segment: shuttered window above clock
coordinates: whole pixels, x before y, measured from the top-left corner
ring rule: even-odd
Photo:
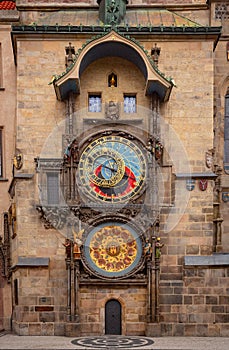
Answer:
[[[95,113],[101,112],[102,107],[101,105],[102,103],[101,98],[101,94],[89,94],[88,101],[88,108],[89,112],[97,112]]]
[[[136,95],[134,94],[124,94],[124,113],[136,113]]]

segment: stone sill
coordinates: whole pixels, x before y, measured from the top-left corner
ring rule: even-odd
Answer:
[[[217,176],[216,174],[211,172],[212,173],[207,172],[205,173],[182,173],[174,174],[177,180],[192,179],[207,179],[211,180],[217,178]]]
[[[214,266],[212,267],[221,266],[229,266],[229,253],[224,253],[226,254],[215,254],[211,256],[185,256],[184,259],[184,267],[192,267],[194,266],[203,267]]]
[[[45,257],[22,257],[20,256],[19,255],[17,264],[13,265],[11,269],[13,270],[19,267],[48,267],[49,265],[50,259]]]
[[[7,182],[10,181],[6,178],[0,178],[0,182]]]

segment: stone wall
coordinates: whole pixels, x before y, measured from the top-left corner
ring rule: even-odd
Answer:
[[[146,307],[147,291],[145,287],[137,287],[126,286],[124,287],[114,286],[114,288],[102,287],[81,287],[80,292],[80,314],[81,334],[84,335],[98,334],[96,335],[104,334],[105,330],[104,328],[105,320],[105,304],[110,299],[116,299],[122,304],[122,334],[131,335],[145,335]]]
[[[227,267],[219,266],[212,267],[202,266],[184,266],[183,276],[182,280],[168,281],[164,280],[160,282],[160,292],[161,314],[160,318],[162,335],[171,336],[227,336],[229,328],[228,323],[228,289],[227,284],[229,271]]]
[[[0,178],[0,236],[4,238],[4,215],[8,210],[11,203],[8,192],[9,185],[12,178],[12,160],[15,153],[15,113],[16,103],[15,99],[16,91],[15,78],[16,80],[14,60],[11,44],[11,39],[10,34],[11,28],[10,24],[4,24],[0,23],[0,103],[1,107],[0,112],[0,128],[2,132],[2,175]],[[11,325],[10,324],[12,304],[10,295],[11,293],[11,287],[5,278],[1,276],[0,291],[1,304],[4,303],[0,307],[0,327],[9,330]],[[0,22],[6,18],[1,16]],[[0,268],[0,273],[2,276],[2,271]],[[12,19],[10,15],[8,20]]]

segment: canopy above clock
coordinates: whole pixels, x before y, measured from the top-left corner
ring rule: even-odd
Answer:
[[[145,91],[146,95],[150,95],[156,92],[162,101],[168,101],[172,88],[174,84],[172,78],[166,78],[164,74],[161,73],[148,54],[140,44],[133,39],[125,37],[112,30],[112,31],[107,34],[103,35],[96,39],[89,41],[82,49],[78,51],[78,55],[76,59],[66,72],[59,76],[55,76],[53,83],[58,100],[65,100],[70,92],[80,94],[80,78],[85,69],[93,62],[100,58],[112,56],[120,57],[129,60],[137,66],[144,76],[146,84],[145,87]]]

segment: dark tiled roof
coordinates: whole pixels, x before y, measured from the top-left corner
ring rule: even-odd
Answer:
[[[159,26],[172,27],[201,27],[201,25],[197,23],[192,21],[187,18],[173,12],[166,10],[161,9],[141,10],[129,9],[131,10],[127,10],[124,20],[119,24],[122,26],[135,26],[133,27],[142,26],[151,26],[155,27]],[[70,24],[74,26],[80,26],[78,25],[89,26],[93,26],[104,25],[99,19],[99,15],[98,10],[94,9],[85,11],[81,9],[77,11],[68,11],[68,10],[50,13],[51,12],[46,12],[41,14],[40,18],[36,18],[36,25],[54,25],[57,23],[60,25],[66,25]],[[30,23],[22,23],[25,24],[32,24],[33,20],[32,16],[28,16],[28,22],[30,19]]]
[[[0,4],[0,10],[14,10],[16,8],[16,4],[15,1],[10,1],[4,0],[6,1],[1,1]]]

